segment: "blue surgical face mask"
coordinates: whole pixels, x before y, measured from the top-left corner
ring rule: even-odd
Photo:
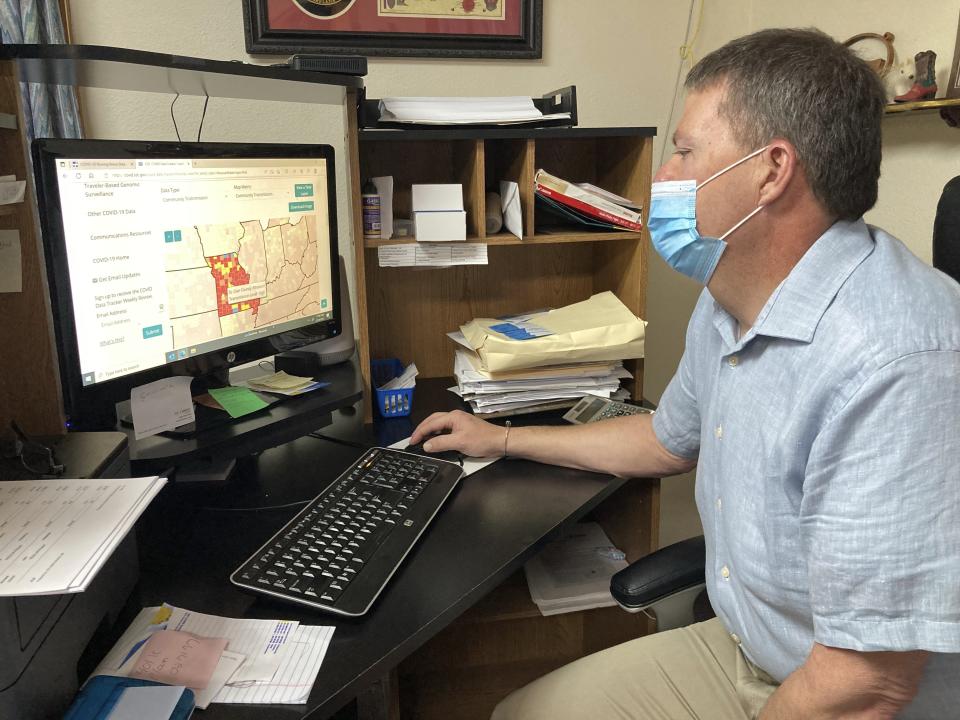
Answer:
[[[647,223],[653,244],[658,253],[673,269],[705,285],[709,282],[727,245],[725,239],[764,207],[760,205],[718,238],[702,237],[697,230],[696,209],[696,192],[707,184],[733,168],[763,152],[766,146],[751,153],[717,172],[698,186],[695,180],[653,182],[651,202]]]

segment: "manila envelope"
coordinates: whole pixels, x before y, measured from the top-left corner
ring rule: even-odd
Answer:
[[[644,357],[645,322],[639,319],[610,291],[594,295],[587,300],[540,314],[533,315],[526,319],[531,332],[540,335],[529,339],[516,339],[491,328],[505,323],[502,319],[476,318],[461,327],[464,337],[479,355],[484,372],[497,372],[578,362],[612,361]]]

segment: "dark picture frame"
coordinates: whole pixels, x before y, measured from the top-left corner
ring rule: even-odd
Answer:
[[[450,0],[437,4],[428,12],[430,0],[242,0],[246,47],[248,54],[346,54],[370,56],[481,58],[534,59],[542,57],[542,22],[543,0]]]
[[[960,24],[958,24],[958,30],[954,53],[951,64],[951,70],[949,78],[949,82],[946,95],[947,98],[960,98]]]

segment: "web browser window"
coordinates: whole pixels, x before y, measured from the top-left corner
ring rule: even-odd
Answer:
[[[57,173],[83,384],[89,385],[275,333],[286,332],[333,317],[327,164],[324,159],[65,159],[57,159]]]

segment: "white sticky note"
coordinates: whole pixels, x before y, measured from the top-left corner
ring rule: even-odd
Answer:
[[[25,186],[26,184],[24,180],[14,181],[0,182],[0,205],[5,204],[13,204],[22,202],[25,195]]]
[[[169,718],[172,714],[178,703],[185,688],[181,686],[145,686],[125,688],[108,716],[108,720],[144,720],[150,718]]]
[[[135,436],[137,440],[163,432],[194,421],[195,413],[190,390],[191,377],[177,376],[156,381],[131,390],[131,407]]]
[[[0,230],[0,293],[17,293],[22,292],[22,265],[20,236],[18,230]]]

